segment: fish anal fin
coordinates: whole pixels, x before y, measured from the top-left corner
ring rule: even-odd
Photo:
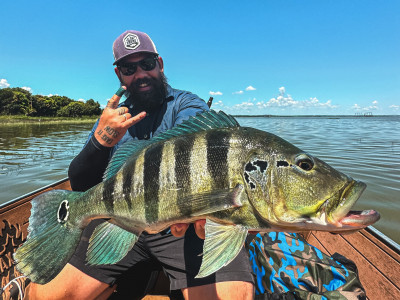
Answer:
[[[105,221],[96,227],[90,238],[87,253],[87,261],[89,265],[112,264],[116,263],[126,256],[128,252],[133,246],[137,240],[139,233],[137,235],[131,232],[127,231],[116,225]]]
[[[217,271],[221,268],[227,265],[236,258],[243,246],[248,232],[246,227],[239,225],[222,225],[207,219],[205,227],[205,239],[203,247],[203,252],[202,263],[199,272],[195,278],[202,278],[208,276]]]

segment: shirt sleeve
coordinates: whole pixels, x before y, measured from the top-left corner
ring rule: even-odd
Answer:
[[[201,113],[210,110],[205,101],[200,98],[197,95],[190,93],[187,92],[179,96],[180,98],[179,105],[177,108],[175,122],[174,121],[174,126],[178,125],[191,116],[195,116],[197,113]]]
[[[96,123],[93,128],[85,145],[81,152],[72,160],[69,167],[68,174],[70,181],[71,187],[73,191],[85,191],[97,184],[101,182],[110,158],[112,147],[106,147],[100,144],[94,137],[94,133],[98,123]]]

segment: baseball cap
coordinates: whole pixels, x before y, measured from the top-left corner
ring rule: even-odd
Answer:
[[[117,64],[120,60],[131,54],[142,52],[152,53],[158,55],[155,45],[151,39],[146,33],[132,30],[128,30],[123,33],[114,41],[113,46],[113,53],[115,61],[114,61],[113,65]]]

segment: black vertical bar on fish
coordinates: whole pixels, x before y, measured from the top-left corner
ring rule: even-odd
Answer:
[[[162,156],[162,150],[163,146],[159,143],[154,146],[147,149],[144,155],[144,169],[143,174],[144,194],[145,216],[148,223],[154,222],[158,220],[159,198],[158,200],[159,184],[159,180],[160,168]]]
[[[228,179],[228,163],[227,159],[228,155],[231,133],[227,130],[212,130],[207,133],[206,137],[207,145],[207,167],[210,174],[214,183],[214,187],[218,188],[222,188],[226,187],[226,183]]]
[[[176,139],[174,147],[175,163],[175,179],[177,190],[177,204],[179,208],[182,215],[190,215],[192,211],[191,203],[188,203],[188,201],[183,200],[183,195],[185,192],[190,190],[191,161],[191,155],[192,155],[195,138],[196,135],[189,135],[183,138]]]
[[[133,186],[134,182],[133,181],[133,176],[135,173],[135,164],[130,164],[130,168],[123,168],[123,196],[126,203],[130,211],[132,208],[132,202],[131,190]]]
[[[115,175],[104,182],[103,189],[103,200],[106,208],[109,213],[114,213],[114,192],[116,179]]]

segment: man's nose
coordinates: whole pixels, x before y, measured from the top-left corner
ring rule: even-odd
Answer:
[[[147,78],[150,76],[147,73],[147,71],[145,71],[139,66],[137,66],[137,69],[135,73],[135,78]]]

